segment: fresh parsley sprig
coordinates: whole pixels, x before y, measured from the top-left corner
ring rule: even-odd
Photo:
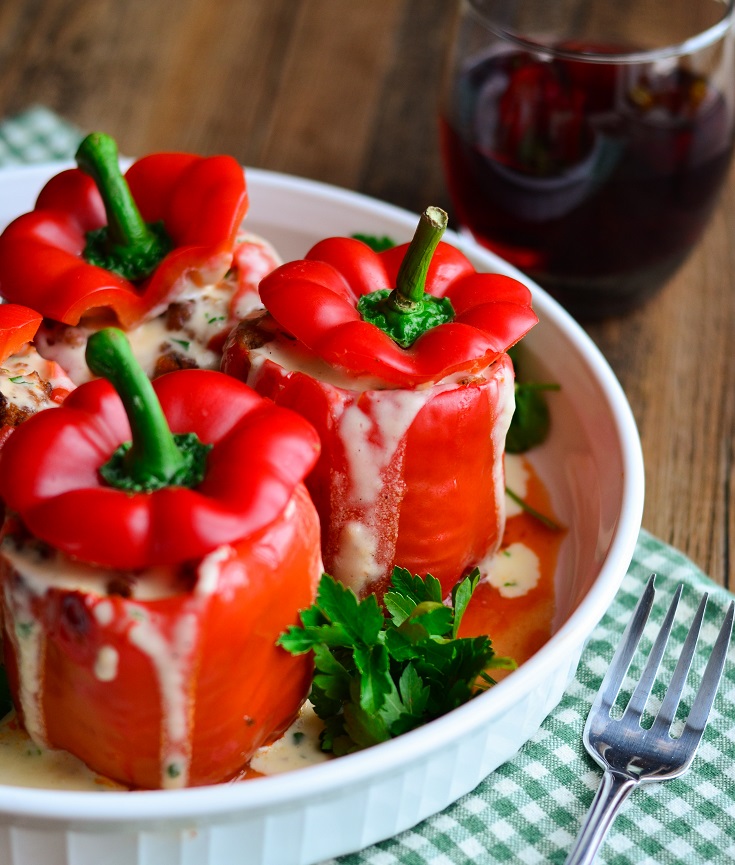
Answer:
[[[422,578],[395,567],[390,590],[384,596],[385,615],[374,594],[360,601],[352,590],[326,574],[321,577],[315,604],[301,613],[301,626],[293,626],[280,637],[279,643],[292,654],[314,653],[315,671],[310,698],[325,727],[321,735],[321,748],[338,756],[382,742],[413,729],[458,707],[494,682],[487,670],[516,668],[515,661],[495,655],[489,636],[458,638],[460,622],[481,575],[477,569],[454,587],[450,606],[443,603],[441,585],[432,575]]]
[[[550,414],[543,392],[560,390],[560,385],[556,383],[525,381],[522,372],[521,346],[514,346],[509,352],[516,372],[515,393],[515,409],[506,438],[505,447],[507,452],[515,454],[523,453],[544,442],[549,434],[550,426]]]
[[[523,453],[544,442],[548,435],[550,427],[550,416],[548,406],[543,396],[544,391],[560,391],[560,385],[553,383],[515,382],[515,409],[506,438],[505,446],[507,452],[516,454]]]

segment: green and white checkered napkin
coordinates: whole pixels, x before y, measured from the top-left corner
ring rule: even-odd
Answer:
[[[587,644],[576,676],[559,705],[537,733],[512,760],[499,768],[473,791],[440,814],[401,835],[356,854],[339,858],[339,865],[490,865],[505,863],[563,863],[601,779],[601,769],[585,754],[581,735],[592,702],[627,623],[650,574],[656,572],[656,602],[641,647],[645,654],[651,645],[650,630],[655,636],[678,582],[685,586],[661,677],[668,682],[702,592],[710,592],[710,601],[691,680],[696,687],[732,595],[714,584],[680,553],[642,530],[629,571],[613,603]],[[683,777],[634,791],[618,816],[599,856],[599,865],[673,865],[735,862],[735,665],[730,660],[694,764]],[[694,688],[685,689],[680,715],[685,716]],[[660,701],[663,687],[655,686],[651,706]],[[630,670],[636,679],[642,665],[638,657]],[[621,701],[631,689],[624,683]]]
[[[585,753],[581,737],[588,711],[626,624],[651,572],[657,573],[657,596],[652,617],[653,630],[660,622],[677,583],[684,583],[685,589],[664,667],[671,671],[702,592],[710,592],[710,602],[692,680],[697,683],[726,608],[733,596],[714,584],[680,553],[642,530],[629,571],[612,606],[590,638],[576,677],[556,710],[518,755],[451,807],[397,837],[323,865],[494,865],[498,863],[563,863],[600,780],[601,771]],[[735,862],[735,664],[729,663],[693,768],[682,778],[636,790],[620,812],[599,858],[600,865],[671,865]],[[0,124],[0,166],[72,157],[81,136],[78,130],[43,107],[35,107]],[[681,715],[694,691],[685,691]],[[660,699],[662,686],[655,687],[653,700]],[[633,677],[641,670],[634,660]]]

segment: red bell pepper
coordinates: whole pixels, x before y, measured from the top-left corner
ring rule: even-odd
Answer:
[[[16,304],[0,304],[0,363],[6,360],[33,339],[42,319],[40,315],[27,307]],[[2,423],[0,427],[0,448],[14,430],[14,424]]]
[[[19,423],[36,410],[61,403],[74,386],[59,365],[52,361],[42,361],[31,343],[42,321],[42,316],[30,308],[17,304],[0,304],[0,387],[0,448]],[[21,407],[14,405],[9,390],[14,387],[20,391],[27,388],[28,396],[23,398]]]
[[[33,310],[20,304],[0,304],[0,362],[4,361],[32,340],[42,320],[42,316]]]
[[[385,590],[394,565],[437,577],[447,591],[469,569],[499,546],[504,524],[503,447],[513,408],[513,369],[505,351],[536,323],[527,287],[506,276],[478,273],[461,251],[438,241],[447,217],[428,212],[412,242],[377,254],[357,239],[331,238],[318,243],[303,261],[286,264],[261,281],[260,293],[268,314],[244,322],[230,335],[223,357],[223,370],[246,380],[260,392],[306,416],[321,434],[322,456],[306,482],[321,518],[325,570],[362,593]],[[397,322],[393,337],[379,327]],[[418,320],[403,326],[402,316],[410,319],[416,310]],[[428,305],[428,324],[422,321]]]
[[[202,157],[179,153],[158,153],[142,158],[131,166],[123,179],[119,172],[115,141],[97,132],[84,139],[76,155],[79,168],[67,170],[52,178],[39,195],[35,209],[12,222],[0,236],[0,293],[6,299],[31,305],[46,318],[76,326],[82,317],[100,308],[110,310],[124,328],[130,328],[161,313],[187,284],[202,285],[218,282],[231,266],[236,235],[249,203],[243,171],[235,160],[227,156]]]
[[[267,525],[286,505],[296,483],[316,459],[319,443],[310,428],[297,416],[265,402],[251,390],[214,371],[190,370],[170,374],[155,381],[154,390],[174,434],[194,433],[210,447],[205,477],[193,486],[169,481],[180,469],[181,461],[164,421],[147,405],[137,412],[138,390],[130,397],[127,416],[120,397],[109,382],[101,379],[76,389],[66,400],[62,411],[42,413],[29,423],[0,464],[0,492],[10,508],[19,512],[31,532],[76,559],[108,567],[132,569],[172,563],[204,555],[217,546],[234,541]],[[136,475],[129,488],[153,491],[145,495],[129,495],[125,488],[115,489],[100,474],[100,468],[114,449],[130,439],[132,425],[133,449],[140,452],[140,481]],[[59,465],[61,453],[66,453],[63,472]],[[130,362],[124,374],[139,369]],[[145,393],[142,379],[135,386]]]
[[[391,386],[413,388],[427,382],[433,382],[458,371],[473,372],[488,366],[537,323],[528,288],[516,280],[500,274],[478,274],[467,258],[456,248],[437,240],[444,228],[431,228],[425,217],[419,225],[428,236],[412,248],[421,250],[409,256],[409,243],[376,254],[360,240],[333,237],[320,242],[307,253],[306,260],[287,263],[264,278],[260,285],[261,300],[279,327],[316,355],[352,376],[372,376]],[[394,295],[407,297],[413,292],[416,304],[443,298],[450,300],[452,313],[442,322],[430,327],[405,347],[360,312],[360,299],[386,293],[389,286],[395,287]],[[414,256],[420,262],[433,235],[433,248],[422,268],[410,263]],[[376,297],[390,312],[390,298]],[[396,312],[397,317],[411,319],[413,315]]]
[[[31,736],[45,744],[70,751],[98,772],[135,787],[165,787],[212,783],[237,774],[255,750],[288,727],[308,692],[311,668],[275,645],[279,635],[313,599],[321,571],[318,518],[301,481],[319,455],[317,433],[299,416],[262,399],[245,385],[216,371],[186,370],[162,376],[153,385],[131,359],[123,333],[104,329],[89,339],[88,362],[95,373],[112,378],[120,394],[104,378],[80,386],[58,410],[34,415],[10,438],[0,458],[0,493],[16,515],[7,517],[2,548],[6,661],[15,702]]]

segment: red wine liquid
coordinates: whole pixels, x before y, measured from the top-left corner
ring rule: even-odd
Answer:
[[[710,214],[728,167],[733,145],[733,122],[723,98],[706,80],[680,68],[653,78],[650,67],[535,59],[529,54],[513,52],[483,58],[459,78],[441,123],[442,146],[449,190],[459,219],[479,241],[534,278],[578,316],[588,318],[625,312],[657,289],[679,265],[701,233]]]

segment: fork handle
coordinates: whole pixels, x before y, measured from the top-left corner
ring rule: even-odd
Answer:
[[[607,770],[604,775],[572,849],[564,865],[589,865],[593,862],[612,823],[620,807],[638,782],[632,778]]]

